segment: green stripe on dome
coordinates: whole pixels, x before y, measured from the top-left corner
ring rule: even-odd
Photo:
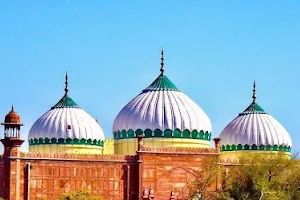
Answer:
[[[47,138],[36,138],[28,140],[29,144],[29,146],[38,145],[47,145],[51,144],[64,145],[91,145],[104,147],[104,141],[95,139],[95,140],[82,138],[80,139],[76,138],[70,139],[72,138],[63,139],[65,138],[49,138],[45,137]]]
[[[79,107],[72,98],[67,95],[66,95],[62,97],[58,103],[57,103],[52,107],[51,108],[51,109],[60,108],[79,108]]]
[[[250,151],[278,151],[291,152],[291,148],[290,146],[280,145],[254,145],[256,144],[251,145],[245,144],[246,145],[237,144],[239,145],[232,144],[234,145],[222,145],[221,147],[221,151],[245,151],[243,150]]]
[[[240,114],[240,115],[251,114],[267,114],[267,112],[265,112],[265,110],[255,102],[253,102],[241,113]]]
[[[202,131],[192,130],[192,131],[187,129],[183,130],[182,131],[176,128],[177,129],[173,130],[167,129],[163,131],[160,129],[150,130],[152,129],[140,130],[142,129],[132,130],[133,129],[126,130],[122,130],[114,131],[113,133],[114,139],[119,140],[126,139],[137,138],[138,135],[142,135],[145,138],[173,138],[190,139],[194,139],[206,141],[211,141],[211,136],[212,136],[211,132],[200,130]]]
[[[152,84],[145,89],[144,88],[143,92],[152,91],[167,90],[176,91],[180,91],[172,82],[168,77],[162,74],[160,74],[154,81]]]

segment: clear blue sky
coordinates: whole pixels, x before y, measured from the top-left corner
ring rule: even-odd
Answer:
[[[226,125],[250,104],[251,100],[253,79],[257,81],[257,101],[265,110],[273,115],[289,132],[293,141],[293,148],[299,150],[300,146],[299,100],[300,96],[300,1],[175,1],[148,0],[150,1],[0,1],[0,88],[1,92],[0,105],[0,117],[3,121],[13,102],[16,111],[20,114],[25,125],[22,130],[22,137],[26,140],[29,129],[36,120],[63,96],[65,70],[68,71],[70,95],[80,106],[93,116],[98,119],[107,137],[112,137],[112,127],[114,119],[122,107],[155,79],[159,73],[161,47],[165,49],[165,74],[206,112],[210,118],[213,126],[213,137],[217,137]],[[22,149],[28,149],[26,144]],[[3,130],[0,135],[3,138]]]

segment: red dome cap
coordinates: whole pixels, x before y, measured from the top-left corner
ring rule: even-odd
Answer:
[[[10,112],[5,116],[5,120],[4,123],[13,123],[17,124],[21,123],[20,117],[14,110],[12,105],[12,108]]]

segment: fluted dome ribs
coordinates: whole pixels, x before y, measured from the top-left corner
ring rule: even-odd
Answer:
[[[104,134],[98,122],[92,117],[77,105],[73,99],[68,95],[68,77],[66,73],[65,88],[65,93],[63,97],[48,111],[44,114],[34,123],[29,132],[28,136],[29,144],[31,145],[54,144],[87,144],[94,145],[103,146]]]
[[[122,135],[126,135],[126,137],[136,137],[136,132],[146,135],[149,131],[152,132],[152,137],[159,137],[169,135],[171,138],[179,132],[179,136],[183,138],[183,132],[185,131],[187,138],[193,138],[191,134],[187,134],[187,132],[192,133],[193,130],[195,134],[195,139],[198,138],[210,138],[211,134],[211,124],[209,119],[203,110],[192,100],[178,89],[162,72],[149,87],[145,89],[137,96],[128,103],[120,112],[115,119],[113,127],[113,132],[116,139],[122,139]]]
[[[288,133],[284,127],[275,119],[263,109],[256,103],[255,86],[254,83],[253,96],[253,100],[251,104],[241,113],[224,128],[220,135],[222,148],[223,151],[242,150],[264,150],[275,151],[282,150],[287,152],[291,152],[292,141]]]

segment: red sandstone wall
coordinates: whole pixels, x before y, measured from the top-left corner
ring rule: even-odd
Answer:
[[[0,197],[3,197],[4,195],[4,187],[5,189],[4,185],[5,181],[4,180],[5,176],[4,178],[5,174],[4,173],[4,159],[3,161],[1,154],[0,156]]]
[[[139,173],[137,160],[136,156],[104,155],[54,155],[26,154],[22,153],[18,160],[12,159],[10,165],[11,166],[10,173],[11,180],[10,191],[12,195],[11,200],[19,199],[26,200],[27,192],[27,170],[26,163],[31,162],[30,200],[45,199],[57,199],[59,195],[65,192],[74,191],[80,189],[87,189],[91,191],[95,194],[103,196],[105,200],[120,200],[127,199],[127,165],[130,164],[130,183],[129,200],[137,200]],[[170,191],[174,188],[177,199],[186,199],[189,184],[195,177],[195,173],[201,171],[201,166],[206,157],[217,156],[215,149],[196,149],[176,148],[148,149],[145,147],[139,154],[142,161],[141,166],[142,167],[141,174],[142,187],[146,186],[148,190],[151,185],[155,190],[155,199],[162,200],[170,199]],[[5,186],[1,183],[4,176],[3,169],[3,160],[0,158],[0,194],[4,192]],[[16,191],[16,182],[20,184],[19,191]],[[17,174],[17,165],[21,169]],[[19,182],[15,179],[19,176]]]
[[[93,161],[92,160],[86,161],[73,160],[65,161],[60,161],[59,158],[52,160],[46,160],[40,159],[36,160],[30,159],[21,160],[21,199],[26,199],[26,188],[27,183],[26,178],[27,176],[26,163],[30,161],[32,168],[31,167],[30,195],[30,200],[45,199],[56,199],[61,194],[65,192],[74,191],[80,189],[85,189],[89,190],[93,193],[103,197],[108,200],[112,199],[115,200],[121,200],[126,199],[127,166],[127,162],[121,162],[122,158],[116,158],[116,156],[109,161],[106,155],[106,160],[101,159]],[[137,199],[137,168],[136,163],[130,163],[131,168],[130,179],[130,187],[131,191],[130,196],[132,200]]]
[[[173,188],[175,192],[176,199],[187,199],[188,193],[188,186],[196,177],[195,175],[201,171],[201,166],[203,161],[206,156],[218,156],[211,154],[212,155],[199,154],[190,152],[184,153],[184,149],[181,150],[183,151],[177,154],[176,152],[164,153],[163,152],[168,150],[164,150],[159,153],[152,152],[152,153],[142,152],[142,161],[143,170],[142,181],[142,186],[148,188],[152,185],[155,190],[155,199],[166,200],[170,199],[170,194]],[[212,189],[216,189],[217,184],[212,185]]]

